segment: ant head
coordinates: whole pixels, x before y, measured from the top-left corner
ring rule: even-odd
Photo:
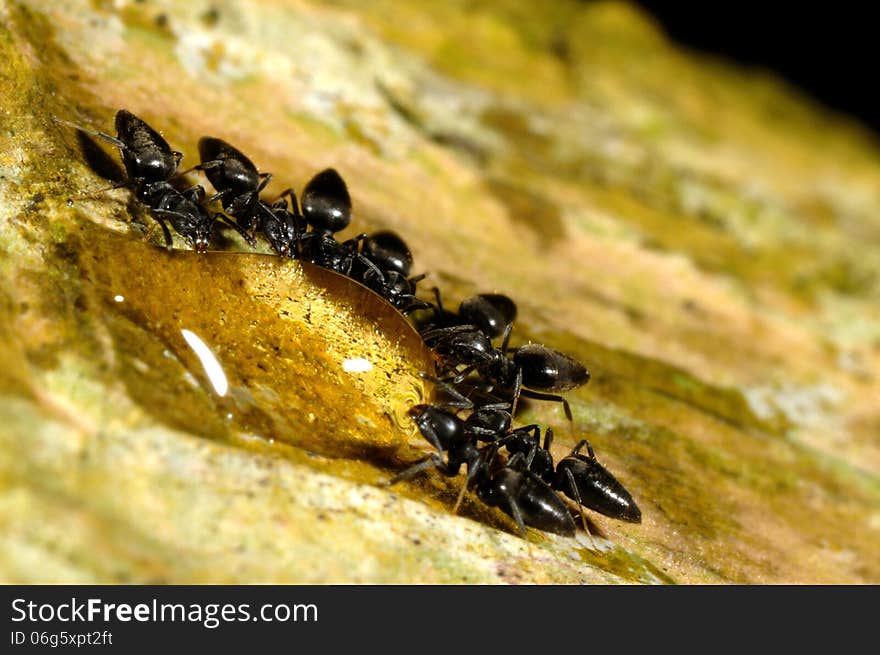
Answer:
[[[189,238],[195,251],[201,253],[207,252],[213,233],[213,221],[204,221],[197,224]]]
[[[320,172],[311,179],[303,190],[301,198],[302,213],[308,223],[315,229],[333,233],[341,231],[351,222],[351,200],[345,184],[343,180],[336,170],[331,168]]]
[[[292,253],[291,246],[295,238],[293,231],[289,226],[284,215],[279,216],[276,212],[267,212],[267,216],[262,220],[262,227],[263,233],[273,250],[279,255],[285,257],[289,257]]]
[[[409,409],[408,413],[413,419],[417,420],[424,414],[435,408],[430,405],[424,404],[417,404]]]
[[[445,448],[449,448],[452,443],[459,440],[464,432],[464,422],[454,414],[442,408],[423,404],[415,406],[409,410],[409,415],[413,417],[420,431],[431,444],[437,442]]]
[[[198,234],[193,237],[193,247],[196,252],[202,253],[206,252],[209,246],[210,240],[210,235]]]

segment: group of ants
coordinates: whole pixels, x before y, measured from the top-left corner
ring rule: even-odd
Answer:
[[[145,122],[124,108],[115,115],[116,137],[55,118],[63,123],[119,147],[127,178],[112,188],[129,187],[161,227],[168,249],[174,244],[168,225],[200,253],[207,250],[218,222],[236,231],[252,248],[261,237],[277,255],[306,261],[347,276],[373,290],[406,316],[416,313],[415,328],[436,357],[437,376],[422,374],[449,398],[440,405],[418,404],[408,410],[423,437],[437,450],[390,479],[391,485],[433,468],[448,476],[457,476],[464,465],[467,477],[455,506],[456,513],[466,490],[474,490],[483,504],[499,508],[513,518],[524,538],[525,526],[573,537],[577,528],[571,507],[557,492],[576,502],[582,525],[589,535],[584,507],[623,521],[640,523],[641,512],[625,487],[597,460],[590,444],[585,439],[556,464],[550,451],[554,431],[547,427],[542,442],[539,425],[512,426],[520,397],[561,402],[569,422],[573,419],[568,401],[554,393],[574,389],[589,381],[590,374],[580,362],[558,351],[538,344],[508,347],[517,305],[503,294],[479,294],[462,301],[456,313],[444,307],[438,289],[434,288],[434,303],[416,298],[416,286],[426,275],[410,276],[413,258],[405,242],[393,231],[381,231],[340,241],[333,236],[350,225],[352,204],[345,182],[333,168],[320,171],[303,187],[298,208],[295,192],[289,188],[270,204],[259,197],[272,175],[260,172],[247,156],[220,138],[204,137],[198,143],[201,164],[178,174],[182,154],[171,149],[163,137]],[[202,171],[216,192],[209,198],[201,184],[181,191],[172,181],[195,170]]]

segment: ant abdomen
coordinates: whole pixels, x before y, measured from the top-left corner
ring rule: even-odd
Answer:
[[[339,232],[349,225],[351,218],[352,203],[345,182],[335,169],[328,168],[315,175],[307,184],[303,190],[300,201],[304,218],[315,230],[333,233]]]
[[[590,373],[580,362],[560,352],[539,344],[528,344],[515,349],[513,357],[514,362],[522,371],[522,385],[528,388],[555,392],[571,390],[581,386],[590,380]]]

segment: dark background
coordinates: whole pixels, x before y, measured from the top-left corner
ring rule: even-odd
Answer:
[[[655,16],[671,39],[689,48],[722,56],[747,66],[770,69],[829,108],[852,115],[880,136],[880,103],[878,90],[880,54],[880,23],[871,14],[872,3],[746,2],[692,2],[652,0],[638,0],[638,4]]]

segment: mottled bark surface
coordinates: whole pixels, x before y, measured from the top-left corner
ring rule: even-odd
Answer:
[[[879,583],[880,564],[880,149],[869,134],[812,104],[772,78],[676,50],[642,14],[624,4],[559,2],[540,11],[530,3],[385,3],[212,0],[135,2],[0,0],[0,523],[0,579],[7,582],[480,582]],[[354,221],[344,236],[382,228],[398,230],[414,250],[417,272],[426,271],[452,304],[480,290],[508,293],[521,306],[513,342],[540,342],[565,351],[589,365],[593,381],[568,396],[575,414],[570,426],[553,403],[527,403],[520,420],[554,427],[559,458],[583,437],[638,500],[644,519],[638,526],[590,514],[595,541],[530,532],[521,540],[511,519],[470,497],[452,514],[461,481],[430,474],[390,489],[382,483],[428,450],[405,415],[428,392],[417,372],[430,367],[429,356],[401,317],[340,279],[257,254],[196,254],[161,250],[162,234],[124,188],[96,194],[113,176],[113,149],[96,150],[52,116],[111,133],[114,112],[123,106],[148,121],[194,166],[203,134],[227,139],[274,176],[266,197],[303,184],[324,166],[340,170],[354,198]],[[221,361],[230,388],[221,395],[181,331],[197,334]],[[233,233],[214,243],[217,250],[249,250]]]

